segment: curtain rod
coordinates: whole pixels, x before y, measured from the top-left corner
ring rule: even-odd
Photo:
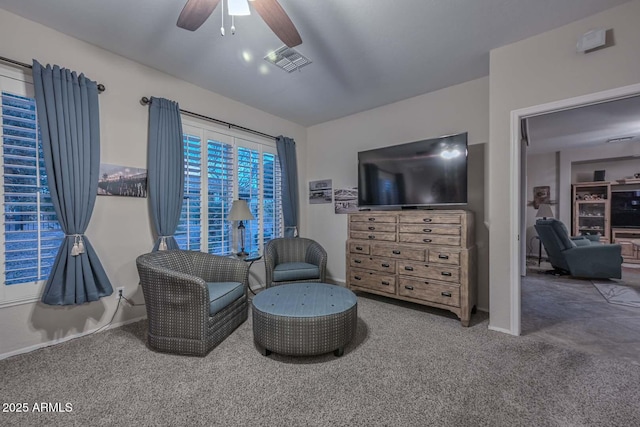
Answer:
[[[230,129],[237,129],[246,132],[261,136],[270,139],[277,139],[274,136],[261,132],[248,128],[217,119],[189,111],[181,109],[180,110],[181,113],[193,117],[210,121],[226,126]],[[142,97],[140,101],[141,105],[146,105],[151,104],[151,100],[146,97]]]
[[[32,65],[20,62],[15,60],[0,56],[0,61],[2,61],[16,65],[24,68],[31,69],[33,68]],[[106,89],[104,85],[102,84],[98,84],[97,87],[99,93],[103,93]]]

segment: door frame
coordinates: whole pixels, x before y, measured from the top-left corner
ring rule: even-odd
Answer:
[[[520,239],[526,235],[524,229],[526,225],[521,216],[522,205],[521,200],[522,195],[521,184],[527,178],[522,176],[523,172],[521,165],[523,153],[520,146],[521,142],[521,134],[520,121],[525,118],[617,100],[640,95],[640,83],[617,88],[520,109],[512,111],[510,115],[510,208],[510,257],[509,261],[510,267],[510,291],[511,299],[510,304],[511,322],[510,334],[521,335],[521,277],[523,273],[520,261],[522,257]]]

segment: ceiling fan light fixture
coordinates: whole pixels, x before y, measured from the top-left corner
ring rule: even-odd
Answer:
[[[250,9],[247,0],[227,0],[227,4],[228,14],[232,16],[246,16],[250,15]]]

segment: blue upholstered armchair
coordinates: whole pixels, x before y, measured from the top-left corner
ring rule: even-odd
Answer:
[[[306,282],[325,282],[327,254],[320,244],[310,239],[299,238],[278,238],[271,240],[266,244],[264,253],[266,276],[266,288],[287,283]]]
[[[621,246],[616,244],[601,244],[593,239],[586,236],[570,237],[564,224],[556,219],[537,219],[535,227],[555,271],[573,276],[587,278],[621,278],[621,265],[623,260],[621,254]]]

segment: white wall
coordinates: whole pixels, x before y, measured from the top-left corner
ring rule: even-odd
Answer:
[[[596,157],[597,161],[592,161],[585,163],[573,163],[571,173],[573,183],[580,182],[586,182],[593,181],[594,171],[601,170],[605,170],[605,180],[611,182],[614,186],[617,180],[628,178],[633,178],[634,174],[640,173],[640,159],[636,158],[630,159],[604,160],[608,158],[608,154],[606,157],[602,156]]]
[[[515,110],[633,84],[640,82],[640,26],[637,21],[640,14],[640,1],[636,0],[559,28],[492,51],[490,55],[490,124],[489,169],[490,272],[490,328],[517,333],[512,327],[511,308],[511,278],[517,276],[509,262],[512,244],[517,245],[517,232],[513,234],[509,207],[516,204],[510,193],[511,179],[509,164],[513,153],[510,138],[510,113]],[[613,29],[615,46],[585,54],[576,52],[575,46],[579,36],[594,28]]]
[[[261,131],[273,135],[283,134],[296,139],[300,180],[305,183],[306,135],[305,128],[195,86],[7,12],[0,9],[0,38],[2,42],[2,55],[26,63],[35,58],[42,63],[56,64],[81,72],[106,86],[106,91],[99,96],[101,116],[101,162],[146,168],[148,109],[138,103],[142,96],[165,97],[179,102],[181,108]],[[120,197],[98,197],[91,222],[86,233],[96,250],[114,287],[125,286],[125,294],[142,302],[135,263],[136,257],[152,248],[152,234],[147,207],[148,199]],[[91,330],[108,322],[114,311],[116,300],[114,296],[77,307],[52,307],[36,303],[0,308],[0,356]],[[124,307],[113,322],[122,322],[145,315],[144,308]],[[305,229],[306,206],[302,205],[301,230]],[[302,187],[301,200],[307,194]]]
[[[539,154],[531,154],[527,156],[527,174],[526,199],[527,203],[526,210],[526,251],[529,256],[538,256],[539,246],[539,242],[533,238],[538,235],[534,228],[537,210],[533,205],[533,188],[540,186],[550,186],[550,191],[551,207],[555,217],[557,214],[558,190],[558,183],[556,159],[556,153],[554,152]],[[546,256],[542,248],[543,256]]]
[[[357,186],[357,152],[364,150],[403,143],[448,134],[468,132],[469,144],[479,144],[488,142],[488,77],[476,80],[360,113],[314,126],[308,129],[307,180],[332,179],[334,188]],[[328,263],[328,276],[337,282],[345,283],[345,244],[347,237],[347,215],[334,215],[334,206],[327,204],[307,205],[309,232],[306,236],[316,240],[322,244],[330,255]],[[480,281],[478,306],[482,309],[488,309],[488,296],[487,269],[488,249],[486,239],[479,241],[479,272]],[[484,227],[483,202],[476,214],[476,223],[480,233]],[[485,182],[473,182],[478,187],[482,192]],[[301,203],[307,204],[307,197]],[[308,182],[303,183],[308,189]]]

